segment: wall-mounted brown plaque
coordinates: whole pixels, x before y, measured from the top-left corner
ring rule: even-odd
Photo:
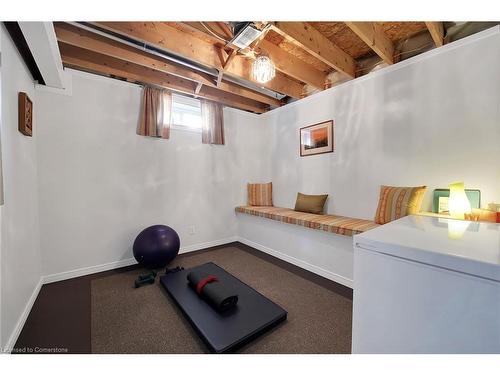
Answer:
[[[27,94],[23,92],[19,92],[18,100],[19,104],[18,103],[19,109],[19,131],[23,134],[27,136],[32,136],[33,116],[33,104]]]

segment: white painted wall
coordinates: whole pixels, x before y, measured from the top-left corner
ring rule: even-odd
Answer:
[[[458,180],[465,181],[467,187],[481,189],[483,206],[492,201],[500,202],[500,36],[497,28],[430,52],[267,113],[261,116],[273,133],[264,138],[271,141],[271,170],[275,206],[294,207],[297,192],[312,194],[329,194],[326,212],[358,218],[373,219],[377,207],[380,185],[414,186],[427,184],[428,188],[423,209],[431,210],[432,190]],[[353,255],[352,238],[325,233],[256,217],[240,214],[238,218],[240,240],[261,250],[347,286],[352,287],[353,271]],[[335,153],[304,157],[299,157],[299,128],[329,119],[334,119]]]
[[[263,120],[261,116],[237,110],[226,109],[225,110],[225,124],[231,124],[237,127],[237,132],[235,142],[237,148],[234,152],[235,161],[237,165],[238,183],[234,186],[235,192],[235,206],[247,203],[247,183],[255,183],[270,182],[272,178],[272,172],[270,160],[273,142],[271,137],[273,136],[272,128]]]
[[[222,241],[234,240],[236,235],[235,206],[244,192],[241,180],[243,176],[258,177],[268,159],[263,157],[258,116],[229,109],[225,110],[226,146],[213,146],[201,144],[201,134],[173,130],[169,141],[138,136],[136,130],[140,106],[141,90],[139,86],[93,75],[72,71],[72,95],[62,95],[42,90],[37,92],[37,117],[40,125],[37,133],[41,224],[41,240],[44,276],[120,261],[132,259],[132,243],[139,231],[150,225],[161,223],[171,226],[179,233],[184,250],[207,246]],[[196,233],[190,236],[188,228],[195,225]]]
[[[262,115],[274,131],[271,162],[275,205],[293,208],[298,191],[311,194],[329,193],[328,212],[360,218],[373,219],[378,201],[379,188],[381,184],[405,186],[428,185],[428,190],[423,209],[430,209],[432,192],[436,188],[445,188],[453,181],[465,181],[466,187],[481,189],[483,206],[492,201],[500,202],[500,118],[498,113],[500,102],[500,36],[496,28],[416,57]],[[299,157],[299,128],[329,119],[334,119],[335,152],[331,154]]]
[[[12,345],[24,321],[38,290],[41,273],[37,178],[36,141],[39,125],[38,112],[33,80],[3,25],[0,26],[1,50],[1,120],[2,156],[5,202],[0,209],[1,223],[1,347],[5,348]],[[18,130],[18,91],[25,91],[34,103],[34,138],[23,136]]]
[[[484,203],[500,200],[500,132],[498,107],[500,103],[500,47],[497,27],[495,34],[487,33],[460,41],[310,97],[260,116],[225,109],[227,146],[202,146],[199,134],[173,131],[170,141],[145,138],[135,135],[140,101],[140,88],[132,84],[71,71],[72,89],[63,94],[46,90],[36,90],[8,37],[2,32],[2,134],[6,205],[1,209],[2,289],[2,344],[11,336],[41,276],[60,274],[73,275],[106,265],[110,267],[130,262],[132,240],[143,227],[158,223],[170,225],[179,232],[184,251],[234,239],[238,232],[233,206],[246,203],[246,183],[273,181],[275,205],[293,207],[297,191],[308,193],[330,193],[327,212],[369,219],[374,216],[380,184],[409,185],[427,184],[430,191],[456,180],[464,180],[468,187],[482,189]],[[298,128],[330,118],[335,119],[335,153],[302,158],[298,156]],[[259,235],[246,239],[299,260],[301,254],[315,249],[317,242],[327,249],[330,242],[304,231],[303,242],[295,240],[292,254],[285,253],[293,236],[284,229],[281,244],[271,237],[259,244]],[[35,138],[27,138],[17,132],[17,94],[19,90],[27,91],[35,103]],[[349,281],[352,276],[352,254],[342,253],[327,271]],[[189,225],[196,226],[196,234],[188,235]],[[311,263],[312,268],[326,265]],[[430,192],[424,205],[429,206]]]
[[[499,65],[499,35],[497,30],[454,43],[260,116],[229,109],[225,111],[227,145],[223,147],[201,145],[198,134],[174,131],[169,141],[139,137],[135,134],[140,100],[139,86],[82,73],[72,72],[73,87],[71,96],[44,91],[38,91],[38,157],[41,224],[41,243],[45,275],[131,259],[131,243],[139,230],[154,223],[167,223],[179,232],[183,246],[190,250],[198,245],[233,238],[237,232],[233,206],[246,203],[246,183],[273,181],[275,205],[293,207],[297,191],[308,193],[329,193],[328,212],[362,218],[373,219],[381,184],[430,186],[424,208],[430,208],[431,190],[462,179],[468,187],[481,189],[484,203],[500,199],[500,143],[498,106],[500,102]],[[301,158],[298,152],[298,128],[330,118],[335,119],[335,153]],[[196,235],[188,235],[189,225],[196,225]],[[353,270],[347,270],[340,275],[350,278]]]

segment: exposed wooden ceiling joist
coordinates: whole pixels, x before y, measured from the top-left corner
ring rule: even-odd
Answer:
[[[55,23],[59,42],[66,52],[74,47],[73,54],[64,55],[66,65],[93,72],[121,77],[127,80],[160,86],[221,102],[227,105],[255,112],[263,112],[270,107],[284,104],[261,87],[295,98],[300,98],[319,89],[324,89],[327,78],[333,80],[332,75],[339,75],[341,81],[354,78],[357,73],[368,70],[368,62],[379,59],[376,54],[389,64],[396,63],[395,46],[407,45],[408,40],[424,37],[428,46],[429,34],[437,47],[444,44],[444,34],[450,34],[448,24],[440,22],[253,22],[264,32],[248,47],[241,50],[231,44],[232,30],[229,24],[222,22],[95,22],[97,26],[115,33],[114,37],[83,25],[60,23]],[[277,71],[276,77],[266,84],[258,85],[252,75],[252,62],[259,53],[267,54],[274,63]],[[415,55],[421,50],[410,50]]]
[[[224,69],[236,56],[237,54],[238,53],[234,50],[232,50],[228,55],[226,59],[224,60],[222,65]]]
[[[206,32],[211,32],[218,36],[228,40],[232,39],[233,35],[232,31],[229,26],[223,22],[200,22],[202,25],[206,30]]]
[[[195,71],[174,63],[155,55],[150,54],[127,45],[65,23],[55,23],[55,28],[57,39],[61,42],[79,47],[105,55],[113,57],[150,68],[163,72],[184,78],[209,86],[216,87],[215,78],[207,74]],[[232,83],[223,82],[217,87],[221,90],[274,106],[280,106],[282,102],[266,95]]]
[[[425,23],[430,34],[437,48],[444,44],[444,27],[443,22],[425,22]]]
[[[187,69],[160,57],[156,56],[119,42],[68,24],[56,22],[55,25],[55,30],[58,41],[69,45],[73,45],[85,49],[138,64],[147,67],[191,80],[208,84],[210,83],[211,79],[209,75]]]
[[[262,35],[257,42],[252,43],[253,48],[258,47],[258,49],[269,57],[273,62],[277,70],[296,79],[297,80],[313,86],[323,91],[324,88],[327,74],[315,68],[311,65],[303,61],[272,43],[264,39],[264,35]],[[219,39],[211,34],[206,34],[208,32],[202,22],[187,22],[182,24],[189,27],[197,32],[205,34],[205,37],[211,39],[213,43],[221,42]]]
[[[394,47],[392,41],[387,36],[381,26],[375,22],[345,22],[348,27],[356,34],[380,57],[388,64],[394,64]]]
[[[232,39],[232,35],[230,36],[220,28],[221,22],[212,22],[190,21],[185,22],[163,22],[167,25],[172,27],[213,44],[217,44],[219,47],[223,47],[227,45],[230,40]]]
[[[333,68],[344,73],[353,78],[355,77],[355,60],[349,55],[336,46],[326,37],[313,27],[304,22],[275,22],[272,29],[280,34],[292,43],[304,49],[309,53]]]
[[[60,41],[59,45],[64,65],[101,74],[117,76],[129,80],[162,87],[175,91],[192,95],[196,95],[203,98],[219,102],[228,106],[258,113],[262,113],[268,110],[268,105],[249,99],[218,90],[214,88],[204,85],[200,88],[196,82],[162,72],[115,58],[84,49],[61,42]]]
[[[96,25],[130,37],[139,40],[146,42],[193,61],[196,61],[203,65],[220,70],[224,68],[224,72],[229,75],[253,82],[253,78],[251,75],[251,60],[239,55],[235,57],[223,68],[218,52],[219,47],[204,40],[195,37],[173,27],[161,22],[97,22]],[[262,85],[262,86],[277,92],[285,94],[294,98],[299,98],[303,85],[291,79],[280,73],[278,73],[274,79]]]

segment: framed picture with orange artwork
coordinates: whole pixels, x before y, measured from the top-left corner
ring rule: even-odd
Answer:
[[[300,128],[300,157],[334,152],[334,143],[333,120],[323,122]]]

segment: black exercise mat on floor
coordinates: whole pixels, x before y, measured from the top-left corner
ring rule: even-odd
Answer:
[[[190,269],[167,274],[160,278],[161,283],[183,312],[203,340],[213,352],[220,353],[233,351],[267,331],[287,318],[287,312],[276,304],[215,264],[211,262]],[[199,270],[215,276],[222,282],[230,284],[238,295],[239,299],[235,308],[223,313],[219,313],[212,308],[192,290],[186,278],[187,274],[194,270]]]

